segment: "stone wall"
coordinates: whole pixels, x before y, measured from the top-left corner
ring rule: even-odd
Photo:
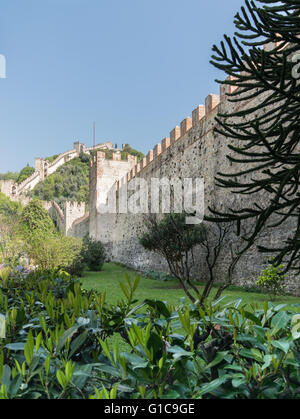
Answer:
[[[254,202],[263,202],[264,195],[249,196],[233,194],[226,189],[216,187],[215,178],[219,172],[228,173],[234,173],[238,169],[225,157],[231,153],[227,146],[230,140],[214,133],[216,122],[215,118],[218,113],[233,111],[233,105],[225,94],[234,92],[230,85],[223,85],[221,89],[220,97],[216,95],[209,95],[205,101],[205,105],[200,105],[193,111],[192,116],[183,120],[179,126],[172,130],[169,137],[165,138],[150,151],[147,156],[141,163],[134,165],[124,178],[113,184],[110,193],[118,194],[123,185],[128,181],[128,187],[135,178],[145,178],[150,186],[151,178],[196,178],[203,177],[205,182],[205,211],[208,212],[208,207],[216,207],[220,209],[240,208],[252,206]],[[108,194],[107,188],[108,182],[103,188],[103,160],[99,154],[97,159],[94,163],[91,180],[90,221],[90,234],[104,243],[112,260],[123,263],[138,270],[150,270],[168,271],[166,263],[155,254],[146,251],[140,246],[138,238],[144,230],[144,216],[131,214],[104,214],[98,210],[101,199]],[[240,284],[253,283],[267,263],[268,255],[258,253],[254,246],[241,260],[235,274],[235,281]],[[280,244],[292,227],[288,223],[273,231],[267,230],[261,235],[260,244]],[[229,262],[229,248],[225,246],[216,267],[217,279],[222,282]],[[207,272],[203,253],[199,247],[196,253],[197,264],[194,276],[202,280],[206,280]],[[300,293],[299,285],[292,277],[288,288],[295,293]],[[242,106],[249,106],[249,102],[245,102]]]

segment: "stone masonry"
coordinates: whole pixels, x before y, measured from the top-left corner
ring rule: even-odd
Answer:
[[[218,113],[232,111],[233,105],[226,95],[233,92],[232,86],[222,85],[220,91],[220,95],[210,94],[205,101],[205,105],[198,106],[192,113],[192,117],[185,118],[162,142],[156,145],[139,164],[132,162],[132,166],[120,180],[122,174],[120,169],[117,176],[113,175],[113,168],[110,162],[106,161],[102,153],[98,153],[91,170],[89,230],[90,235],[104,243],[110,256],[111,260],[123,263],[132,268],[143,271],[148,270],[169,271],[166,262],[155,254],[144,250],[139,243],[138,238],[144,230],[144,215],[115,213],[109,214],[101,212],[99,205],[104,202],[109,194],[115,194],[117,200],[121,187],[127,182],[129,186],[134,179],[143,178],[150,184],[151,178],[161,179],[166,178],[171,179],[176,177],[181,179],[203,177],[205,182],[205,209],[206,213],[209,206],[220,209],[241,208],[251,205],[255,197],[248,197],[244,195],[232,194],[226,189],[216,187],[215,178],[218,172],[233,173],[238,169],[225,157],[231,153],[227,146],[230,140],[214,133],[214,129],[217,125],[215,118]],[[253,284],[262,270],[268,263],[268,255],[259,253],[254,246],[241,260],[235,274],[235,282],[239,284]],[[274,230],[267,230],[262,236],[260,244],[266,244],[280,245],[292,227],[289,223]],[[223,281],[229,258],[229,248],[225,245],[216,269],[217,281]],[[198,248],[196,254],[197,265],[194,276],[202,280],[206,280],[207,272],[203,254]],[[289,291],[300,294],[299,282],[291,277],[289,283]],[[255,200],[264,199],[264,196],[256,196]],[[241,106],[248,106],[247,102]]]

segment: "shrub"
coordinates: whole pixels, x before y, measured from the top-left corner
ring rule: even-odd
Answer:
[[[31,233],[37,230],[41,233],[49,234],[55,232],[55,227],[53,222],[50,216],[47,211],[43,207],[41,201],[34,199],[26,206],[24,208],[21,215],[21,221],[24,227],[25,233]]]
[[[3,180],[13,180],[15,182],[17,181],[19,174],[18,172],[12,172],[8,171],[8,172],[4,174],[0,174],[0,181]]]
[[[22,208],[21,204],[19,202],[15,202],[11,200],[7,196],[0,192],[0,215],[11,217],[15,217],[20,215]]]
[[[31,176],[35,171],[35,169],[34,168],[29,166],[29,164],[21,170],[17,179],[17,183],[20,184],[25,180]]]
[[[91,156],[90,155],[85,153],[82,151],[81,150],[79,157],[80,161],[83,163],[89,163],[91,159]]]
[[[86,264],[89,270],[94,271],[101,271],[106,259],[106,253],[102,243],[87,236],[83,239],[83,246],[82,255],[84,263]]]
[[[275,296],[276,295],[280,294],[285,292],[285,286],[284,281],[286,280],[286,276],[284,272],[285,267],[284,263],[278,266],[271,264],[262,271],[262,275],[258,279],[256,283],[259,287],[264,289],[268,291]]]
[[[55,154],[55,155],[45,158],[46,162],[47,160],[51,165],[54,161],[59,155],[60,154]]]
[[[92,292],[85,292],[81,290],[79,282],[63,272],[59,275],[37,271],[27,274],[15,271],[5,282],[0,280],[0,310],[1,332],[4,336],[0,341],[0,399],[60,399],[97,398],[106,397],[108,384],[109,397],[115,398],[125,393],[115,388],[107,382],[105,376],[97,366],[104,361],[103,350],[100,342],[115,333],[123,333],[125,329],[125,320],[128,314],[132,314],[133,292],[137,285],[137,280],[124,289],[129,298],[117,307],[109,305],[105,302],[105,297]]]
[[[145,277],[152,280],[157,280],[165,282],[170,281],[176,280],[177,279],[173,276],[167,273],[152,271],[148,271],[144,273],[144,275]]]
[[[82,250],[83,246],[82,241],[80,245],[81,248],[79,253],[76,252],[76,257],[74,257],[71,263],[67,266],[63,267],[65,271],[69,273],[71,276],[76,277],[82,277],[84,272],[87,268],[87,267]]]

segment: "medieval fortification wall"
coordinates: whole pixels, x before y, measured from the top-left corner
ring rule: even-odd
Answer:
[[[141,163],[134,165],[126,176],[114,183],[109,193],[116,194],[117,200],[122,186],[127,182],[129,187],[134,178],[144,178],[150,186],[152,178],[182,179],[203,177],[205,184],[205,212],[208,213],[208,207],[215,207],[221,209],[241,208],[252,205],[254,201],[264,200],[264,196],[248,196],[230,193],[228,189],[216,187],[215,179],[218,172],[231,173],[238,172],[238,168],[230,163],[226,156],[230,154],[228,147],[229,140],[213,132],[217,124],[215,118],[218,113],[233,111],[237,106],[228,100],[227,93],[234,93],[231,85],[222,85],[220,95],[209,95],[205,101],[205,105],[198,106],[193,112],[191,117],[185,119],[171,131],[170,136],[164,139],[151,150]],[[106,171],[107,162],[99,152],[97,157],[94,161],[91,169],[90,212],[89,229],[90,235],[104,243],[112,260],[123,263],[132,268],[143,271],[148,270],[169,271],[166,262],[155,254],[144,250],[140,244],[138,238],[145,229],[144,215],[134,214],[103,214],[99,208],[104,196],[107,196]],[[241,260],[235,273],[235,282],[241,284],[253,284],[263,268],[267,265],[269,255],[259,253],[254,246],[245,255]],[[290,225],[286,224],[274,230],[265,230],[260,238],[260,244],[279,246],[290,230]],[[230,248],[225,244],[216,268],[217,280],[222,281],[229,262]],[[196,252],[197,265],[193,276],[205,281],[207,275],[207,268],[205,263],[203,251],[199,247]],[[300,293],[299,283],[292,278],[289,282],[289,290],[295,293]],[[251,105],[244,102],[241,107]],[[262,100],[261,96],[255,100]]]
[[[104,149],[107,150],[113,150],[113,144],[110,142],[87,148],[85,145],[79,142],[75,142],[73,149],[60,154],[51,164],[49,161],[42,158],[35,158],[35,172],[20,184],[16,183],[11,180],[3,181],[0,182],[0,191],[12,199],[19,197],[25,196],[27,192],[33,190],[36,185],[52,174],[57,171],[57,169],[69,161],[79,156],[81,152],[88,154],[92,154],[92,151]]]

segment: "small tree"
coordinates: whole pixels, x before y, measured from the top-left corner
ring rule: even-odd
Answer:
[[[0,192],[0,215],[2,215],[10,218],[13,223],[12,217],[16,218],[17,219],[22,211],[22,205],[18,202],[13,201],[5,195],[4,194]]]
[[[195,264],[195,260],[193,251],[196,246],[202,243],[205,235],[205,231],[203,226],[189,225],[186,224],[186,214],[168,214],[160,221],[154,216],[145,219],[145,223],[149,231],[145,233],[140,238],[140,242],[145,249],[158,253],[167,261],[170,271],[178,280],[181,286],[184,290],[186,294],[193,303],[200,299],[200,295],[196,286],[192,283],[191,270]],[[192,294],[193,291],[197,298]]]
[[[285,290],[285,283],[286,278],[285,271],[285,265],[283,264],[276,266],[272,263],[263,270],[261,275],[258,279],[256,283],[258,286],[270,292],[274,297],[284,292]],[[274,259],[271,260],[274,261]]]
[[[104,263],[106,259],[106,253],[104,248],[101,242],[87,236],[84,239],[83,244],[82,257],[89,270],[94,271],[101,271]]]

